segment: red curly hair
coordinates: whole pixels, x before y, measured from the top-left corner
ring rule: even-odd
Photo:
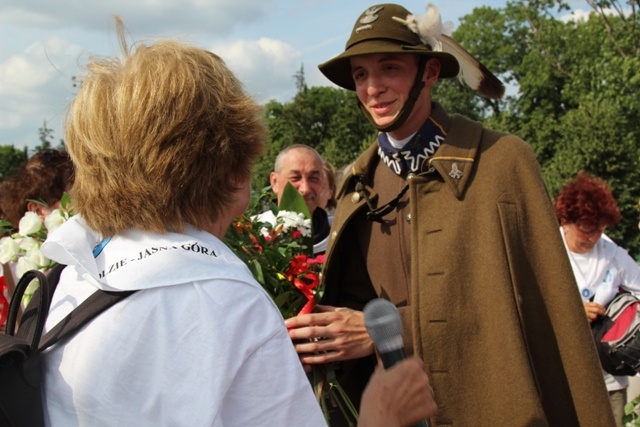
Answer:
[[[557,218],[560,224],[571,224],[579,223],[588,228],[610,227],[616,225],[622,218],[616,201],[608,185],[601,179],[590,175],[584,171],[580,171],[574,179],[567,182],[563,187],[554,202],[554,206]]]

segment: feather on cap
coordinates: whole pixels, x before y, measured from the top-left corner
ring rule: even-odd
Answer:
[[[458,78],[472,88],[488,98],[499,99],[504,95],[505,89],[504,84],[479,61],[459,44],[445,33],[445,27],[442,22],[440,12],[433,4],[429,3],[424,14],[420,15],[409,14],[404,19],[397,17],[392,18],[404,24],[412,31],[418,35],[422,43],[430,45],[434,51],[449,53],[457,59],[460,67]]]

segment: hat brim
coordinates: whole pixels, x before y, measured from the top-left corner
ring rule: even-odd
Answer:
[[[368,40],[354,45],[341,54],[333,58],[318,66],[320,70],[330,81],[343,88],[354,91],[355,87],[351,72],[351,67],[350,58],[357,56],[369,54],[413,54],[436,58],[440,61],[441,67],[439,78],[449,78],[457,76],[459,72],[459,65],[457,60],[450,54],[443,52],[436,52],[424,45],[411,46],[407,45],[399,45],[397,41],[381,39],[375,40]]]

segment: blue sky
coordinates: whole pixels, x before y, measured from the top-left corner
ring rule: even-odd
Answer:
[[[0,145],[13,145],[19,148],[38,145],[38,130],[46,119],[49,128],[53,129],[56,142],[63,138],[62,123],[65,112],[75,92],[72,81],[91,55],[113,55],[119,53],[112,15],[121,15],[131,40],[154,38],[176,38],[216,52],[244,82],[248,91],[260,102],[275,99],[282,102],[290,100],[295,93],[294,75],[303,65],[308,86],[330,85],[317,70],[317,65],[342,51],[354,23],[361,12],[376,2],[361,0],[5,0],[0,0]],[[472,12],[475,7],[483,6],[502,7],[506,0],[451,0],[433,3],[440,8],[443,21],[452,21],[455,29],[459,18]],[[427,0],[408,0],[400,3],[415,14],[424,12]]]

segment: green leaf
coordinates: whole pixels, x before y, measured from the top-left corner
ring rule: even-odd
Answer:
[[[71,206],[71,199],[68,193],[69,192],[64,192],[61,198],[60,204],[63,209],[68,211]]]
[[[3,236],[4,234],[8,234],[11,232],[12,228],[12,224],[8,221],[0,220],[0,236]]]
[[[308,219],[312,218],[311,217],[308,207],[304,199],[300,193],[293,186],[290,182],[287,182],[284,189],[278,208],[281,210],[296,212],[301,213]]]
[[[262,266],[257,262],[253,263],[252,264],[254,268],[254,275],[256,279],[259,283],[264,283],[264,278],[262,268]]]
[[[292,294],[293,293],[286,291],[288,292],[284,292],[276,297],[274,301],[275,303],[278,307],[282,307],[287,301]]]

